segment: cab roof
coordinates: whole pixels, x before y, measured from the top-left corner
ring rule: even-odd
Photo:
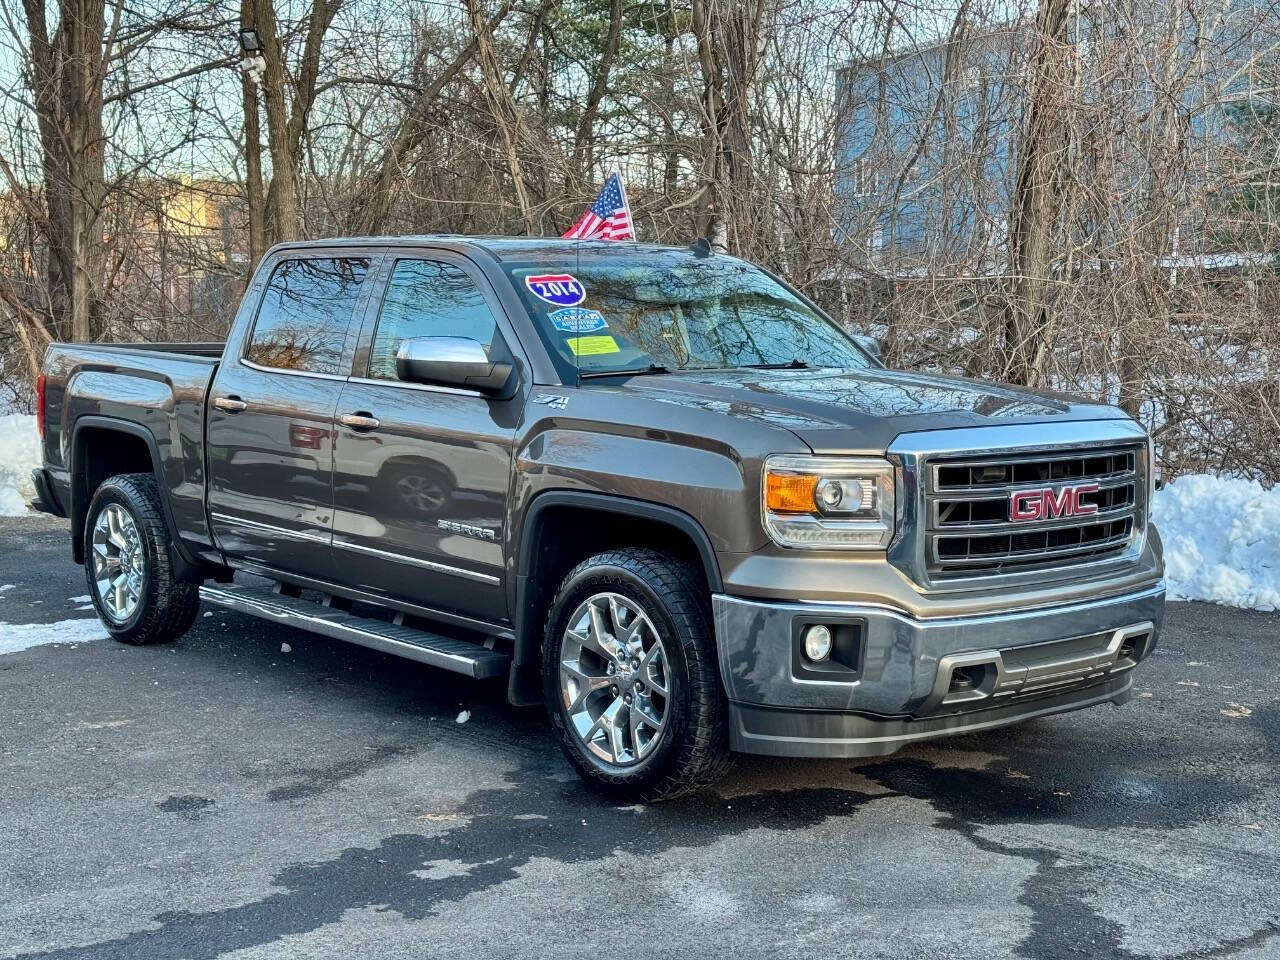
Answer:
[[[624,255],[648,252],[669,252],[685,250],[690,248],[671,245],[596,240],[592,241],[575,240],[556,237],[525,237],[428,234],[422,235],[339,237],[282,244],[276,249],[302,249],[341,246],[361,247],[366,246],[394,247],[439,246],[460,249],[481,249],[501,261],[516,261],[561,256],[569,256],[589,250],[595,255]]]

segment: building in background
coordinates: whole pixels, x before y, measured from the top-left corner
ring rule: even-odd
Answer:
[[[1237,271],[1255,267],[1271,269],[1280,236],[1280,72],[1276,18],[1257,3],[1220,5],[1204,17],[1185,4],[1144,4],[1123,9],[1114,4],[1070,8],[1066,60],[1075,68],[1061,77],[1062,123],[1072,132],[1062,171],[1067,199],[1060,213],[1063,269],[1096,269],[1132,253],[1133,237],[1175,276],[1179,269]],[[1029,89],[1028,66],[1038,38],[1032,24],[1026,21],[956,30],[945,40],[893,51],[846,65],[838,72],[837,233],[855,272],[878,278],[925,277],[939,272],[974,277],[1003,276],[1007,269],[1007,240]]]

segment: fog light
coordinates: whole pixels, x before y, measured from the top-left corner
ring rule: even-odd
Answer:
[[[830,655],[832,648],[832,634],[828,627],[820,624],[808,626],[804,633],[804,648],[806,656],[809,660],[816,662],[824,660]]]

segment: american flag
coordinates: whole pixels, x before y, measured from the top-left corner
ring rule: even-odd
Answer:
[[[635,237],[631,214],[619,172],[613,171],[607,180],[604,187],[592,206],[586,210],[574,226],[561,236],[567,238],[590,240],[633,241]]]

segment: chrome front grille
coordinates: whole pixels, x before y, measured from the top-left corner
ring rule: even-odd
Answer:
[[[926,458],[922,464],[925,484],[924,560],[928,576],[934,580],[1003,575],[1051,568],[1055,569],[1113,558],[1128,552],[1140,528],[1145,495],[1144,444],[1128,444],[1112,447]],[[1019,521],[1013,517],[1015,493],[1045,515]],[[1076,513],[1072,503],[1093,511]]]

